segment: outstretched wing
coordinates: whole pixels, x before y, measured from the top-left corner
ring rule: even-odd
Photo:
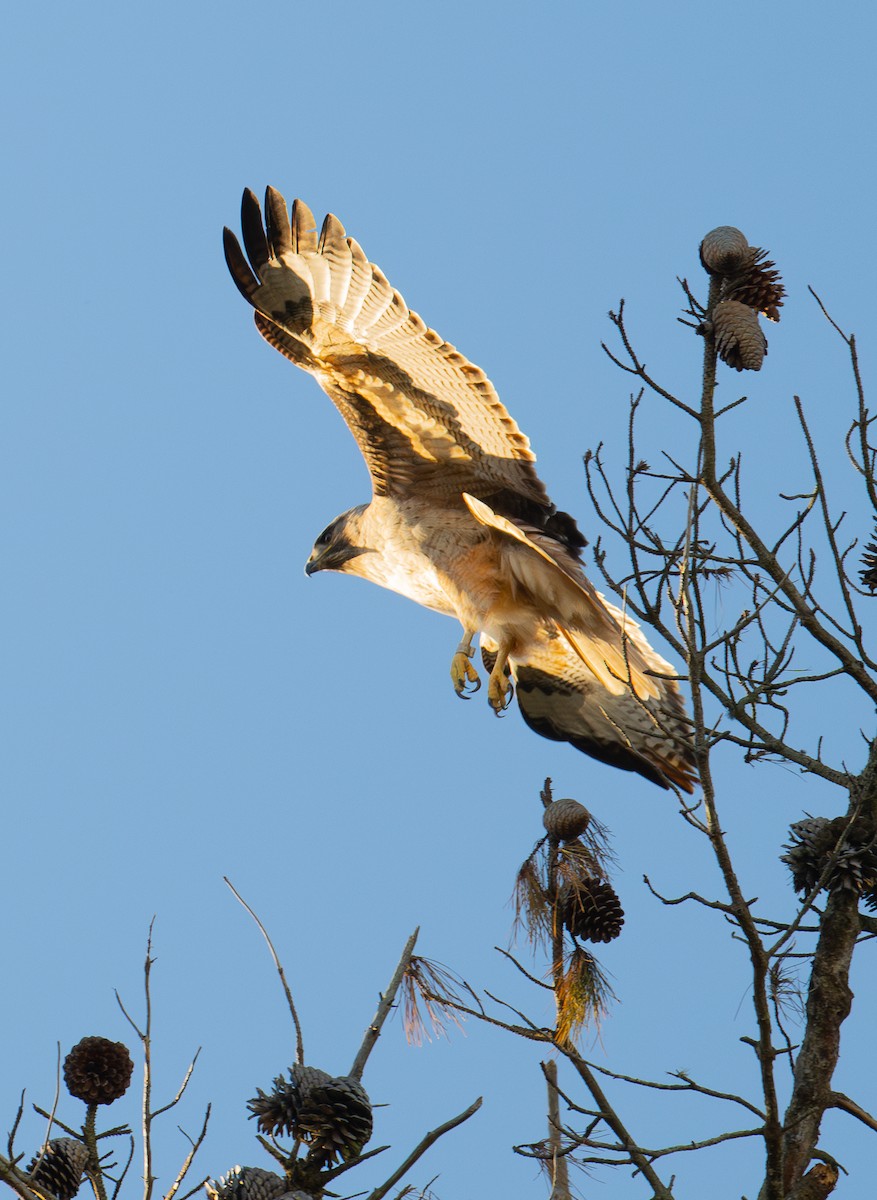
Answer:
[[[463,491],[491,500],[499,510],[531,520],[577,551],[584,543],[571,517],[556,512],[533,465],[535,460],[527,439],[505,409],[485,374],[423,323],[331,213],[317,236],[312,212],[297,199],[289,216],[283,196],[268,188],[264,227],[258,200],[247,190],[242,201],[242,228],[246,257],[230,230],[224,230],[226,260],[238,288],[255,309],[257,329],[270,344],[316,378],[335,403],[356,438],[371,473],[375,494],[417,495],[441,503],[458,503]]]
[[[537,646],[531,650],[525,661],[511,660],[518,704],[525,722],[537,733],[551,740],[567,742],[585,754],[617,768],[632,771],[665,788],[672,784],[691,794],[697,779],[689,739],[689,728],[678,688],[673,678],[653,678],[659,694],[643,702],[628,689],[620,694],[605,688],[556,630],[546,625]],[[625,616],[626,631],[654,672],[671,677],[673,669],[651,648],[636,624]],[[482,635],[482,655],[487,670],[492,669],[498,647]],[[609,611],[621,619],[621,612],[604,600]]]

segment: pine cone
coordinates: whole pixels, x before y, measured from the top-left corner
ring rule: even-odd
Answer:
[[[563,923],[572,935],[586,941],[599,942],[609,942],[618,936],[624,923],[624,913],[617,895],[611,885],[602,880],[593,877],[579,881],[576,885],[567,885],[561,890],[560,905]]]
[[[286,1193],[287,1185],[285,1178],[264,1169],[255,1167],[243,1167],[239,1165],[233,1168],[224,1176],[217,1180],[208,1180],[204,1185],[210,1200],[277,1200]]]
[[[705,270],[710,274],[723,276],[735,274],[744,264],[747,254],[751,249],[745,236],[739,229],[731,226],[719,226],[704,237],[700,247],[700,258]]]
[[[299,1085],[294,1072],[305,1075],[307,1079],[320,1077],[326,1081],[331,1077],[315,1068],[301,1067],[292,1067],[289,1081],[283,1075],[274,1078],[272,1091],[268,1094],[257,1088],[257,1096],[248,1102],[251,1116],[257,1117],[257,1125],[260,1131],[272,1137],[283,1136],[294,1136],[298,1116],[299,1098]]]
[[[297,1133],[312,1145],[312,1151],[323,1165],[335,1163],[337,1155],[345,1160],[358,1155],[371,1136],[373,1123],[370,1101],[361,1083],[352,1077],[336,1077],[307,1086],[301,1085]]]
[[[338,1154],[343,1160],[357,1155],[371,1136],[372,1126],[371,1104],[360,1082],[350,1077],[332,1077],[318,1068],[295,1065],[289,1069],[289,1080],[281,1076],[275,1078],[273,1091],[267,1095],[259,1088],[257,1097],[247,1102],[251,1115],[256,1116],[259,1130],[272,1136],[284,1134],[307,1141],[320,1165],[333,1164]]]
[[[63,1065],[64,1080],[70,1094],[88,1104],[110,1104],[125,1094],[129,1086],[133,1070],[133,1063],[126,1045],[98,1036],[84,1037],[68,1054]]]
[[[747,370],[759,371],[767,351],[767,341],[759,325],[757,314],[751,307],[735,300],[723,300],[714,307],[712,318],[716,349],[720,359],[738,371]]]
[[[821,874],[827,858],[837,841],[837,835],[832,835],[832,822],[825,818],[808,818],[790,825],[791,842],[783,847],[788,852],[781,856],[780,861],[788,865],[791,871],[795,891],[808,893],[815,885]]]
[[[867,588],[873,593],[877,588],[877,540],[866,544],[862,559],[863,568],[860,572],[862,586]],[[874,536],[877,537],[877,529]]]
[[[723,300],[735,300],[763,314],[770,320],[776,322],[781,318],[778,310],[782,305],[786,291],[774,262],[766,259],[766,250],[751,248],[742,269],[725,283],[722,292]]]
[[[554,801],[546,806],[543,815],[543,825],[550,837],[563,841],[573,840],[581,836],[590,824],[591,816],[587,809],[576,800],[567,798]]]
[[[828,865],[840,838],[847,832],[843,843],[824,885],[828,891],[847,890],[864,897],[869,906],[877,906],[877,850],[873,828],[865,819],[860,818],[851,824],[846,816],[833,819],[807,818],[791,825],[791,843],[784,847],[788,852],[780,857],[791,869],[795,891],[809,893],[819,880]]]
[[[83,1143],[72,1138],[61,1138],[49,1141],[46,1145],[44,1154],[41,1161],[39,1155],[35,1156],[26,1169],[31,1175],[31,1187],[38,1192],[45,1188],[59,1200],[71,1200],[78,1192],[89,1157],[89,1151]]]

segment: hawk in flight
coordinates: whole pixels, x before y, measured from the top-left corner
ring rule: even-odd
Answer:
[[[337,407],[359,445],[372,478],[373,498],[336,518],[317,539],[306,568],[308,575],[324,569],[358,575],[460,621],[463,633],[450,667],[458,696],[479,687],[472,642],[480,632],[482,658],[489,675],[487,698],[495,713],[502,714],[515,692],[525,722],[544,737],[565,742],[606,763],[691,792],[695,781],[684,710],[672,669],[649,645],[637,624],[593,589],[580,564],[585,541],[571,516],[556,510],[536,472],[531,448],[483,372],[422,322],[331,213],[317,234],[313,213],[298,199],[289,213],[282,195],[268,188],[264,219],[255,194],[244,192],[241,220],[245,255],[233,233],[224,229],[225,257],[236,285],[255,311],[256,326],[266,341],[317,380]]]

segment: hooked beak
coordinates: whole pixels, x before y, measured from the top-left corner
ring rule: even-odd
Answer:
[[[319,571],[328,570],[343,571],[345,566],[348,562],[362,554],[367,552],[367,548],[353,545],[332,545],[325,547],[314,547],[305,565],[305,572],[309,577]]]

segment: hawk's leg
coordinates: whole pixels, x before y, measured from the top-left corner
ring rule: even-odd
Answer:
[[[514,693],[514,688],[510,678],[508,663],[508,646],[500,646],[489,678],[488,695],[488,701],[497,716],[501,716],[511,703]]]
[[[461,698],[467,699],[482,686],[480,679],[471,661],[475,651],[471,643],[478,630],[469,631],[464,629],[464,636],[457,648],[452,660],[451,669],[451,676],[456,694]]]

